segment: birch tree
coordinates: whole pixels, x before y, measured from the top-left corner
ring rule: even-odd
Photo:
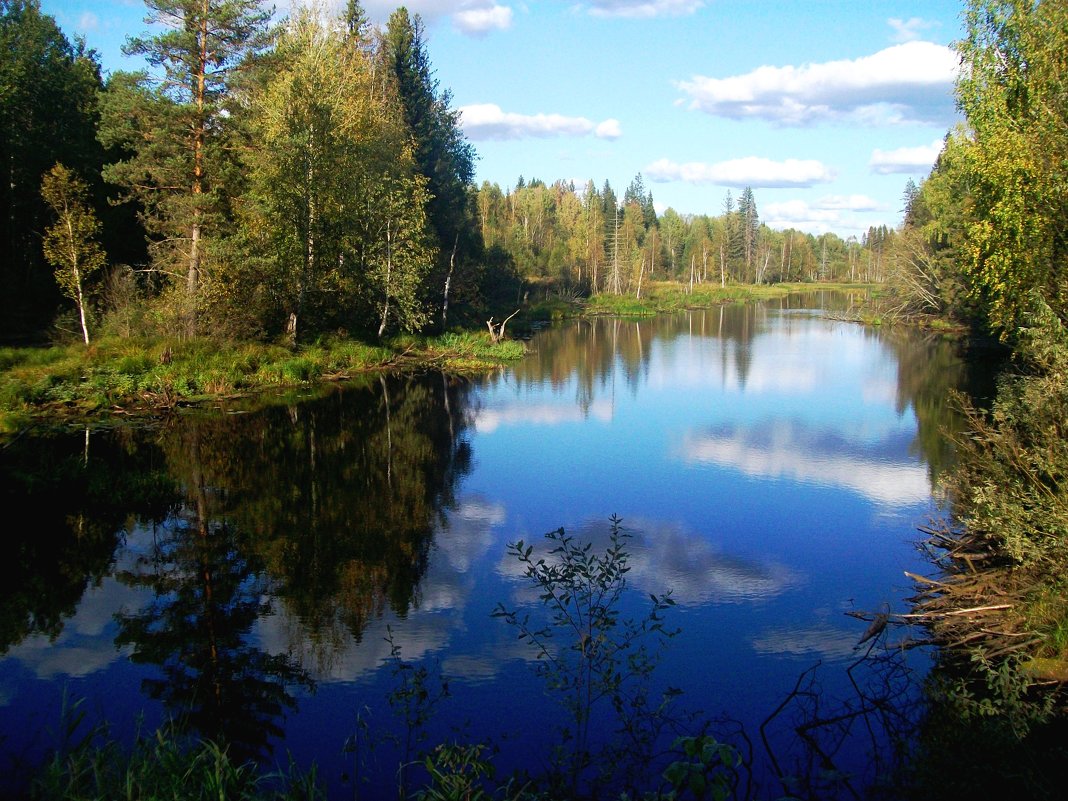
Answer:
[[[63,292],[76,303],[84,342],[87,346],[90,341],[87,323],[85,290],[84,285],[87,278],[105,265],[106,256],[98,241],[100,225],[88,201],[88,186],[61,164],[57,163],[45,176],[42,182],[41,195],[57,216],[56,222],[45,230],[43,245],[45,258],[55,269],[56,280]]]
[[[397,103],[386,94],[374,92],[374,75],[365,50],[334,26],[308,11],[298,12],[280,38],[278,63],[282,66],[254,101],[256,111],[252,125],[255,148],[248,161],[250,190],[243,203],[243,223],[253,253],[263,261],[264,280],[269,284],[289,342],[296,343],[304,329],[316,329],[335,319],[375,328],[382,334],[392,324],[410,331],[427,320],[418,299],[434,253],[426,237],[426,183],[416,172]]]
[[[58,297],[42,253],[40,235],[54,215],[40,194],[42,178],[57,160],[88,179],[98,173],[103,161],[103,152],[96,141],[97,95],[102,84],[95,55],[80,42],[70,43],[52,17],[42,12],[38,0],[0,0],[0,236],[0,282],[5,292],[4,314],[0,318],[0,336],[22,335],[45,326],[54,313]]]

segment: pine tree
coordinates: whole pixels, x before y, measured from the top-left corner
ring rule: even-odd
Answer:
[[[223,155],[214,145],[225,122],[223,107],[233,74],[249,57],[266,47],[269,12],[262,9],[260,0],[145,0],[150,12],[147,21],[164,29],[157,35],[129,38],[123,52],[144,57],[157,73],[116,74],[109,83],[100,134],[103,143],[125,149],[131,157],[108,166],[106,178],[127,189],[143,206],[148,232],[156,238],[155,267],[163,273],[184,272],[186,333],[194,333],[196,296],[204,264],[205,239],[218,205],[215,181]]]

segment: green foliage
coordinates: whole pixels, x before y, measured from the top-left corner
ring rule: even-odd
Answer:
[[[740,766],[739,754],[732,746],[721,743],[709,734],[679,738],[675,743],[675,748],[681,751],[681,758],[671,763],[664,771],[663,777],[673,788],[671,798],[709,799],[713,801],[724,801],[734,797],[734,769]]]
[[[557,181],[550,185],[538,180],[527,181],[506,192],[486,181],[478,191],[475,204],[486,247],[505,251],[526,281],[552,280],[567,292],[641,295],[649,281],[680,280],[694,291],[703,286],[742,283],[768,284],[789,281],[879,281],[885,278],[883,251],[893,235],[889,230],[869,232],[862,243],[827,234],[818,237],[794,230],[773,231],[760,223],[752,190],[744,194],[744,203],[736,207],[732,197],[720,216],[682,215],[669,208],[659,218],[652,212],[639,175],[628,189],[621,207],[608,182],[599,192],[591,180],[580,191],[569,181]]]
[[[1068,12],[1060,3],[1033,3],[1022,0],[970,0],[964,12],[965,34],[957,46],[962,62],[956,97],[967,119],[967,128],[949,134],[943,154],[920,194],[920,204],[906,222],[922,231],[924,239],[920,272],[945,309],[977,316],[1004,340],[1013,341],[1031,306],[1030,295],[1037,290],[1059,317],[1068,314],[1068,300],[1063,267],[1068,250],[1063,230],[1068,213],[1068,181],[1063,168],[1068,151],[1065,127],[1068,122]]]
[[[430,778],[429,783],[415,794],[416,801],[485,801],[497,795],[487,792],[484,786],[494,779],[493,767],[486,754],[487,748],[483,745],[468,745],[444,743],[436,747],[423,761]]]
[[[40,194],[42,177],[58,161],[83,177],[98,175],[104,156],[95,138],[97,114],[97,93],[101,85],[97,57],[80,42],[71,45],[51,16],[42,14],[38,0],[5,0],[0,6],[0,130],[0,158],[5,166],[5,178],[0,184],[0,278],[8,298],[0,325],[0,332],[8,337],[39,332],[45,327],[60,299],[43,258],[40,235],[54,218]],[[94,203],[101,201],[98,181],[92,186]]]
[[[948,801],[990,797],[1025,797],[1029,799],[1054,799],[1062,796],[1068,758],[1065,745],[1065,717],[1050,715],[1049,694],[1037,694],[1017,658],[995,664],[973,657],[967,665],[955,666],[956,657],[944,653],[938,670],[927,680],[926,716],[914,738],[912,758],[901,780],[905,796],[920,801]],[[959,677],[962,669],[971,679]]]
[[[43,244],[46,260],[54,267],[56,280],[65,295],[77,304],[85,344],[89,345],[89,334],[86,319],[85,283],[91,275],[104,267],[106,257],[97,240],[100,225],[88,201],[88,186],[58,162],[45,176],[42,183],[41,194],[56,215],[57,221],[46,230]]]
[[[401,647],[393,638],[392,629],[387,626],[386,640],[390,646],[389,662],[394,685],[386,697],[393,714],[403,723],[403,734],[400,740],[402,755],[397,771],[398,799],[408,797],[407,771],[416,755],[416,748],[427,739],[426,727],[441,702],[450,695],[448,681],[438,670],[433,671],[425,665],[409,662],[403,659]],[[472,777],[465,777],[462,765],[466,759],[479,756],[479,749],[455,751],[447,749],[443,753],[439,746],[433,757],[425,756],[426,764],[438,766],[439,771],[431,771],[432,780],[454,788],[466,778],[469,785]],[[475,781],[481,773],[480,762],[471,766]],[[460,774],[454,772],[457,767],[461,767]]]
[[[960,467],[950,483],[954,500],[954,513],[973,534],[993,542],[996,548],[1022,567],[1058,574],[1068,558],[1068,335],[1062,322],[1037,295],[1031,296],[1034,307],[1020,333],[1020,357],[1027,374],[1004,379],[989,419],[974,409],[967,409],[971,434],[959,443]]]
[[[234,300],[259,283],[266,287],[266,316],[283,322],[292,344],[304,330],[339,323],[384,333],[387,329],[418,330],[428,319],[420,295],[434,255],[426,237],[426,180],[417,174],[395,98],[376,82],[375,66],[366,52],[323,21],[315,11],[304,9],[289,21],[278,43],[279,67],[253,96],[252,132],[258,146],[245,152],[250,186],[242,207],[242,246],[226,284]]]
[[[128,191],[128,197],[139,203],[146,228],[153,241],[153,268],[180,288],[175,294],[178,316],[186,333],[193,334],[202,281],[211,266],[210,251],[225,225],[224,185],[232,150],[225,142],[234,125],[226,105],[238,70],[268,45],[267,26],[270,15],[259,0],[146,0],[149,11],[148,21],[156,25],[152,35],[130,38],[124,49],[127,54],[143,56],[157,71],[113,74],[103,98],[99,139],[120,156],[105,169],[105,178]]]
[[[592,543],[581,543],[561,529],[545,534],[549,548],[544,556],[521,540],[508,546],[511,554],[524,568],[526,577],[537,590],[548,620],[536,623],[529,614],[498,605],[493,614],[517,630],[519,638],[536,653],[536,671],[570,714],[570,722],[562,732],[563,743],[556,758],[554,783],[573,796],[585,791],[588,782],[597,783],[599,770],[618,781],[626,764],[639,771],[651,762],[662,731],[670,722],[669,710],[678,691],[668,688],[658,700],[651,697],[650,681],[663,646],[679,632],[665,627],[665,613],[675,604],[669,594],[649,596],[650,608],[640,620],[621,615],[629,563],[626,541],[629,537],[618,517],[611,517],[607,545],[603,551],[594,550]],[[592,733],[613,726],[616,739],[594,749]],[[599,723],[605,713],[615,723]]]
[[[475,152],[462,133],[459,110],[451,108],[451,92],[440,87],[430,60],[422,21],[417,13],[413,18],[402,5],[391,14],[384,32],[379,57],[390,78],[412,148],[419,189],[426,192],[415,198],[421,202],[432,237],[428,254],[436,263],[433,275],[423,290],[434,308],[442,308],[443,323],[447,322],[444,304],[473,277],[464,266],[479,255],[482,247],[474,222],[473,196],[470,192],[474,174]]]

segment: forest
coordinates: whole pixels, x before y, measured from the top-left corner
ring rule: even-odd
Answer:
[[[14,344],[136,336],[270,341],[292,345],[336,333],[375,340],[392,333],[480,327],[488,314],[511,312],[533,285],[573,298],[595,293],[640,294],[643,281],[676,280],[686,285],[830,280],[881,281],[887,278],[887,251],[896,231],[872,228],[862,240],[771,229],[761,223],[753,189],[726,195],[716,215],[658,214],[639,173],[620,197],[606,180],[602,187],[519,178],[514,187],[474,186],[476,154],[431,63],[422,19],[399,7],[382,30],[371,25],[357,0],[338,19],[305,9],[276,24],[260,0],[147,0],[155,34],[129,37],[124,50],[147,63],[147,70],[102,75],[98,58],[81,41],[70,42],[35,0],[3,0],[0,28],[5,54],[0,120],[9,179],[1,191],[3,279],[14,302],[0,324],[0,338]]]

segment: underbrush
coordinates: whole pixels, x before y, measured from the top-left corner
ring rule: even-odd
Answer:
[[[938,644],[966,655],[972,665],[959,682],[958,695],[986,705],[1023,704],[1029,711],[1024,718],[1038,722],[1067,707],[1060,686],[1068,680],[1068,588],[1063,577],[1068,573],[1068,331],[1048,306],[1036,300],[1035,311],[1018,338],[1016,373],[1003,379],[989,414],[964,404],[968,432],[957,439],[958,467],[946,482],[953,505],[953,523],[932,533],[931,548],[942,575],[921,585],[914,617],[927,624]]]

